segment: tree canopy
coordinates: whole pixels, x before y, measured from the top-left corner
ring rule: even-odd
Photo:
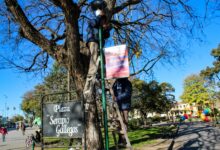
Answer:
[[[21,121],[25,120],[24,119],[24,117],[20,115],[16,115],[14,116],[13,116],[11,120],[14,122]]]
[[[203,70],[200,72],[201,76],[203,76],[204,77],[212,80],[217,79],[219,83],[220,79],[219,77],[220,69],[220,45],[217,46],[219,47],[212,49],[211,54],[211,56],[213,56],[215,60],[214,59],[213,66],[210,67],[208,66]]]
[[[89,1],[85,0],[74,1],[70,0],[44,0],[36,1],[32,0],[28,1],[24,0],[5,0],[5,5],[1,5],[0,11],[1,15],[0,19],[2,25],[0,29],[3,37],[1,40],[5,44],[12,45],[11,49],[19,49],[10,53],[1,52],[1,67],[15,67],[29,71],[36,71],[47,68],[51,58],[56,60],[68,68],[69,59],[67,55],[69,54],[69,45],[74,50],[71,57],[76,70],[83,70],[86,75],[88,64],[87,58],[82,55],[88,55],[88,50],[85,49],[85,45],[87,23],[88,19],[94,17],[94,15],[89,6]],[[149,71],[155,63],[162,59],[170,60],[173,58],[179,59],[183,52],[180,49],[179,41],[183,39],[183,35],[189,37],[193,37],[194,29],[202,29],[202,22],[199,18],[203,17],[195,11],[194,6],[184,0],[159,0],[153,1],[133,0],[129,1],[123,0],[118,1],[113,0],[111,1],[106,1],[107,5],[106,12],[109,21],[113,27],[111,34],[111,38],[107,41],[110,45],[126,43],[129,48],[130,60],[137,62],[135,55],[139,56],[138,63],[143,65],[135,65],[135,63],[131,63],[133,74]],[[203,5],[209,8],[209,4],[214,2],[205,3],[204,1]],[[83,42],[80,43],[80,35],[82,35]],[[29,49],[29,51],[23,51],[23,49]],[[18,57],[12,57],[16,55]]]
[[[207,103],[209,103],[210,98],[209,95],[208,87],[205,86],[206,81],[200,76],[195,74],[188,76],[184,81],[184,87],[183,85],[184,90],[182,95],[180,97],[183,101],[191,104],[194,103],[198,104],[203,105]]]
[[[220,70],[220,45],[217,46],[219,47],[212,49],[211,54],[214,58],[213,66],[207,66],[205,69],[201,70],[200,74],[208,83],[212,85],[212,88],[210,90],[210,94],[211,92],[210,97],[211,97],[213,101],[219,100],[220,94],[219,90],[220,84],[220,80],[219,76]]]
[[[39,116],[41,112],[40,103],[42,96],[46,94],[50,94],[60,92],[67,92],[68,90],[67,77],[67,73],[66,69],[60,66],[56,63],[53,66],[53,70],[45,77],[43,82],[42,83],[35,86],[34,90],[30,91],[28,91],[24,94],[21,106],[21,108],[27,115]],[[68,99],[68,94],[66,93],[62,95],[53,95],[49,97],[50,98],[43,100],[46,102],[48,101],[53,102],[57,102],[61,100],[63,101],[67,101]],[[74,87],[70,87],[72,93],[70,94],[71,98],[76,98],[74,90],[75,91]]]
[[[151,112],[164,113],[169,111],[175,101],[175,96],[172,94],[175,90],[172,86],[171,84],[163,82],[164,83],[159,83],[155,81],[150,81],[152,82],[147,83],[144,81],[138,79],[134,79],[132,82],[133,88],[133,95],[132,106],[136,109],[140,111],[143,117],[147,117],[147,113]]]

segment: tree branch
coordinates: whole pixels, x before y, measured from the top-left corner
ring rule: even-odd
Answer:
[[[143,1],[144,0],[127,0],[127,1],[123,3],[119,6],[115,7],[112,12],[114,12],[111,14],[114,14],[118,13],[128,6],[134,5],[139,3]]]
[[[20,24],[20,26],[22,33],[23,36],[35,44],[42,48],[42,50],[46,51],[53,57],[54,52],[56,45],[44,37],[40,32],[36,30],[32,24],[31,24],[18,3],[17,0],[5,0],[6,5],[10,12],[12,13],[16,20],[16,22]]]
[[[153,59],[148,61],[142,68],[143,69],[141,69],[134,73],[129,76],[132,76],[136,75],[142,72],[146,72],[153,68],[154,65],[162,58],[163,54],[160,54],[160,55]],[[151,66],[147,68],[147,67],[151,62],[153,64],[149,65]]]

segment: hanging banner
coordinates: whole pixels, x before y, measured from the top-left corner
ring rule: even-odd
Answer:
[[[106,66],[105,64],[106,74],[106,78],[109,79],[116,78],[120,78],[129,77],[129,68],[128,53],[127,46],[125,45],[118,45],[120,46],[116,46],[105,48],[104,50],[105,56],[105,60]]]

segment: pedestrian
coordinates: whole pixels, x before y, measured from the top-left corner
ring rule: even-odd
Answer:
[[[114,83],[112,88],[114,93],[113,98],[117,103],[123,120],[125,126],[125,130],[127,130],[128,126],[128,114],[131,108],[131,101],[132,89],[132,85],[128,78],[118,78],[120,79],[116,79],[116,81]],[[119,133],[119,137],[118,144],[121,145],[127,144],[125,140],[125,138],[123,134]]]
[[[24,122],[21,122],[21,130],[23,135],[25,135],[26,126],[25,126]]]
[[[0,132],[2,135],[2,142],[5,142],[5,138],[7,133],[8,135],[7,128],[6,127],[2,127],[0,128]]]
[[[35,143],[40,143],[41,141],[41,139],[40,130],[36,131],[35,132],[35,137],[33,134],[32,139],[34,142]]]

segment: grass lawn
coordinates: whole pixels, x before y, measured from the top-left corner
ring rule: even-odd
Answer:
[[[133,148],[138,148],[148,144],[152,144],[156,142],[156,139],[161,138],[163,135],[164,134],[171,132],[172,129],[174,129],[174,127],[149,127],[151,128],[142,129],[138,129],[131,131],[128,132],[128,136],[130,141]],[[114,144],[113,138],[110,134],[109,141],[110,145],[110,149],[113,150],[115,149]]]
[[[162,137],[164,133],[165,134],[170,132],[175,128],[173,127],[152,127],[144,129],[139,129],[133,130],[128,132],[129,139],[131,143],[133,148],[140,148],[144,146],[144,145],[151,144],[155,143],[157,139]],[[110,150],[114,150],[115,148],[115,146],[112,134],[109,131],[109,140]],[[69,142],[69,140],[67,139],[60,139],[60,142],[63,143],[63,146],[67,146]],[[47,138],[46,137],[45,142],[51,142],[56,141],[59,139],[57,138]],[[65,150],[68,148],[45,148],[45,150]],[[72,142],[75,143],[77,142]],[[38,150],[37,148],[36,150]]]

